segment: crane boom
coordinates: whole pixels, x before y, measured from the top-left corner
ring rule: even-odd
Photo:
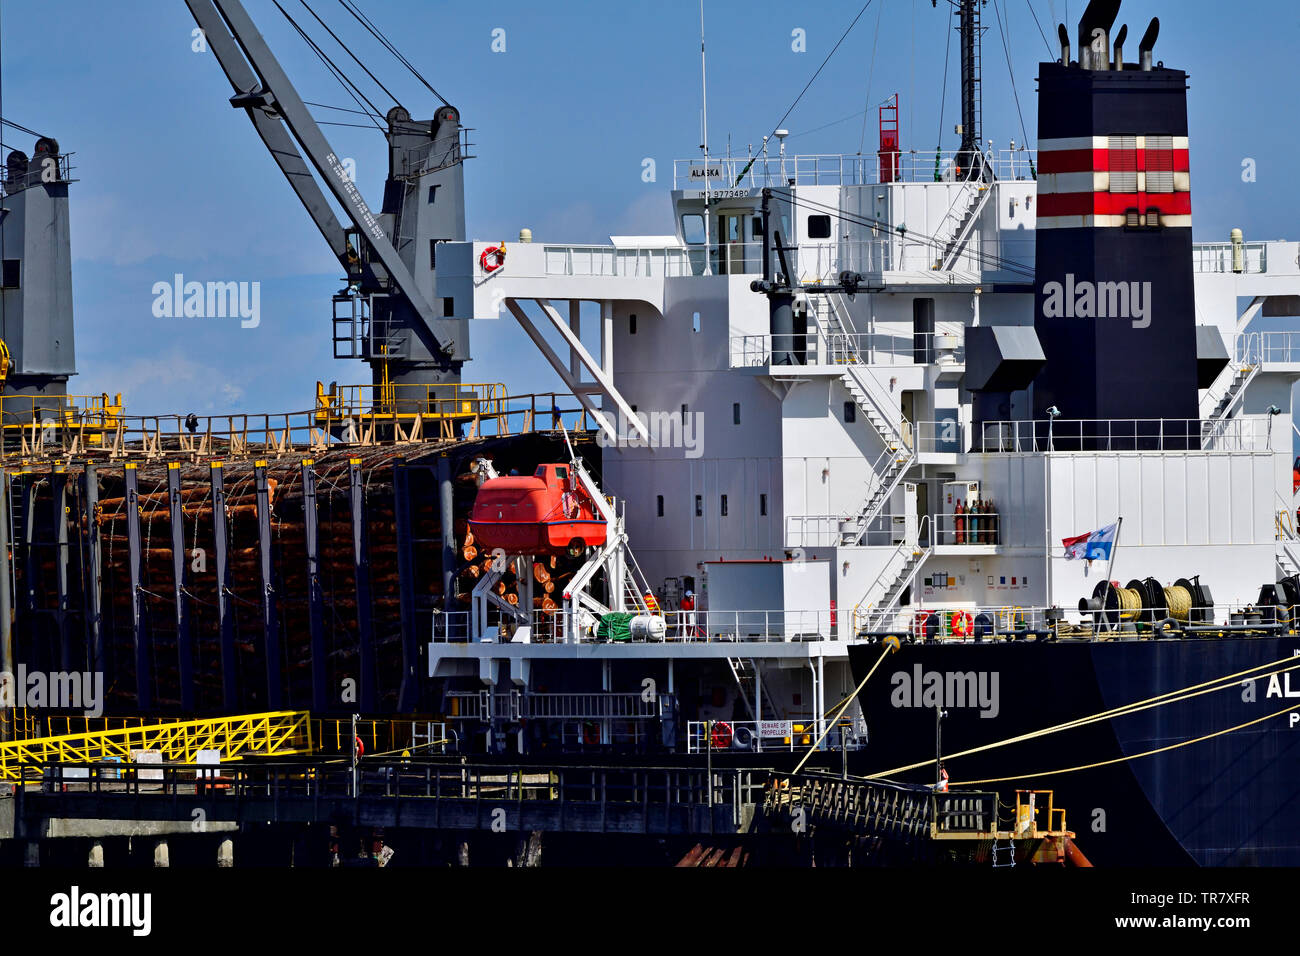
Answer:
[[[438,318],[376,213],[372,211],[239,0],[184,0],[235,91],[230,101],[233,107],[245,109],[263,141],[327,242],[352,277],[358,270],[346,229],[338,220],[319,184],[323,182],[368,248],[357,251],[373,279],[381,267],[387,278],[387,295],[398,298],[399,306],[389,308],[396,321],[409,327],[422,348],[417,351],[444,370],[469,357],[456,352],[454,340],[441,338],[435,330],[451,324]],[[319,178],[313,177],[308,162]]]

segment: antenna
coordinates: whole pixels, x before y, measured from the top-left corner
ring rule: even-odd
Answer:
[[[705,50],[704,17],[704,0],[700,0],[700,36],[701,58],[702,102],[702,148],[704,155],[704,222],[705,228],[704,275],[711,275],[711,260],[710,253],[711,237],[709,209],[710,199],[710,177],[707,122],[707,80]]]

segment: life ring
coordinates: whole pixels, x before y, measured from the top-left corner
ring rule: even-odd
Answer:
[[[715,722],[713,726],[710,739],[713,749],[718,750],[724,750],[730,747],[733,737],[732,727],[728,722]]]
[[[600,744],[600,727],[595,721],[585,721],[582,726],[584,745],[590,745],[592,746]]]
[[[356,736],[354,739],[356,755],[358,758],[364,756],[365,751],[364,744],[360,736]]]
[[[480,265],[485,273],[491,273],[502,267],[506,259],[506,252],[505,243],[495,247],[486,247],[480,254]]]
[[[966,611],[957,611],[953,613],[951,624],[952,635],[959,637],[967,637],[971,635],[973,630],[973,619],[971,614]]]

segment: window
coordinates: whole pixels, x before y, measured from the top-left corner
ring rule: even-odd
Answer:
[[[7,289],[16,289],[20,287],[21,260],[17,259],[3,259],[2,275],[0,275],[0,286]]]
[[[700,312],[694,312],[692,323],[694,333],[699,333],[701,329]]]
[[[664,517],[664,495],[657,495],[657,517]]]
[[[844,421],[847,423],[853,423],[856,419],[856,405],[851,401],[844,401]]]
[[[721,516],[728,516],[728,496],[724,493],[720,498],[720,510]]]
[[[767,516],[767,493],[761,493],[759,497],[760,499],[759,503],[760,507],[760,516]]]
[[[811,215],[808,219],[808,237],[811,239],[829,239],[831,236],[831,217],[828,215]]]
[[[637,318],[636,314],[629,314],[629,334],[637,334]]]
[[[692,245],[702,245],[705,241],[705,229],[703,216],[699,214],[687,214],[682,217],[682,224],[683,238],[686,243]]]
[[[733,403],[733,425],[741,425],[741,408],[740,403]]]
[[[454,302],[454,297],[445,297],[443,300],[443,313],[444,317],[449,318],[454,317],[455,313]]]
[[[427,204],[433,204],[436,200],[436,191],[439,187],[439,183],[429,186],[428,193]]]
[[[702,517],[703,515],[702,495],[696,495],[694,500],[695,502],[695,517]]]
[[[430,269],[436,270],[436,250],[437,240],[430,240],[429,246],[430,256]]]
[[[763,238],[765,232],[763,219],[761,215],[752,216],[751,225],[751,238],[757,240]]]
[[[564,466],[555,466],[555,475],[558,481],[568,481],[568,469]]]

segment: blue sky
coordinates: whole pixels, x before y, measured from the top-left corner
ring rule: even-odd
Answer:
[[[192,20],[182,0],[50,0],[3,6],[3,115],[59,139],[77,167],[72,210],[79,392],[124,391],[129,413],[279,411],[310,407],[315,381],[365,382],[366,366],[329,357],[329,298],[338,285],[334,260],[241,112],[228,107],[229,84],[212,55],[191,51]],[[699,155],[698,5],[694,0],[453,3],[436,0],[359,0],[359,4],[475,129],[476,158],[467,165],[468,228],[474,238],[510,240],[526,225],[540,241],[604,242],[610,234],[670,232],[671,160]],[[1296,175],[1294,81],[1297,17],[1289,1],[1250,0],[1225,8],[1208,0],[1126,0],[1120,19],[1138,36],[1152,15],[1163,18],[1157,57],[1189,71],[1194,219],[1198,240],[1222,240],[1237,225],[1249,239],[1295,237],[1300,180]],[[851,153],[875,148],[874,108],[863,128],[863,107],[900,93],[904,148],[955,146],[957,56],[953,42],[942,125],[939,116],[949,15],[924,0],[875,0],[786,122],[792,152]],[[740,152],[770,131],[861,7],[861,0],[820,0],[816,3],[710,0],[706,6],[711,150]],[[1055,17],[1074,28],[1084,0],[999,0],[985,8],[984,135],[1000,146],[1023,139],[999,29],[1000,14],[1030,144],[1036,143],[1036,65],[1049,51],[1029,11],[1051,39]],[[188,279],[261,282],[262,324],[242,330],[236,320],[154,318],[151,287],[179,272]],[[469,381],[507,380],[514,392],[555,389],[559,384],[513,321],[476,324]],[[269,0],[244,2],[306,101],[354,106]],[[416,116],[428,117],[437,101],[332,0],[311,4]],[[358,185],[377,207],[386,163],[378,131],[324,126],[339,155],[356,158]],[[362,71],[329,43],[326,50],[360,83]],[[1257,182],[1243,183],[1240,165],[1247,156],[1257,161]],[[281,0],[295,19],[315,25],[297,0]],[[656,159],[658,182],[642,182],[642,160]],[[5,143],[31,151],[30,138],[7,129]],[[505,30],[505,52],[492,52],[493,29]],[[795,29],[806,31],[806,53],[792,50]],[[390,103],[366,80],[363,86],[382,110]],[[318,118],[360,119],[317,109]]]

